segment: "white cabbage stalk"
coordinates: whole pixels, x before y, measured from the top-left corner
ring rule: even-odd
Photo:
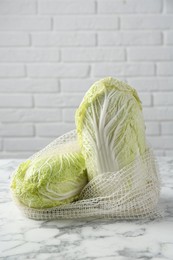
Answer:
[[[32,160],[29,159],[19,165],[12,178],[11,185],[12,192],[15,198],[25,205],[32,208],[44,208],[53,207],[69,203],[77,200],[79,195],[81,191],[87,183],[87,176],[85,164],[85,161],[80,151],[77,141],[71,142],[59,145],[56,149],[51,149],[47,152]]]
[[[115,79],[108,77],[93,84],[89,90],[85,95],[83,100],[76,112],[76,123],[78,138],[82,152],[86,161],[86,164],[89,180],[98,175],[108,172],[116,172],[129,164],[138,156],[144,154],[147,148],[145,133],[145,127],[143,118],[141,102],[137,94],[136,90],[125,83]]]

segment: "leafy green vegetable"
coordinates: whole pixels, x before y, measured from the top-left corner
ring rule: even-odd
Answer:
[[[33,160],[28,160],[22,163],[19,166],[12,178],[11,184],[11,188],[14,195],[20,202],[29,207],[36,208],[42,208],[58,206],[64,204],[69,203],[73,201],[78,199],[79,194],[83,188],[87,183],[87,176],[85,164],[85,161],[81,153],[77,142],[72,142],[58,146],[56,149],[53,149],[48,152],[41,155]]]
[[[134,89],[125,83],[115,79],[108,77],[93,84],[85,96],[81,104],[76,112],[76,122],[78,137],[82,152],[86,161],[87,172],[90,180],[97,175],[107,172],[116,172],[134,160],[136,156],[141,155],[145,152],[147,148],[145,136],[145,127],[142,112],[141,102],[135,89]]]

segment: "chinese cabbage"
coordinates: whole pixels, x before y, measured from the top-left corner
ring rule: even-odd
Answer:
[[[141,102],[135,89],[134,89],[125,83],[113,78],[109,77],[94,83],[84,97],[82,102],[77,110],[75,115],[78,138],[81,149],[85,159],[89,180],[98,175],[108,172],[116,172],[133,161],[138,155],[143,155],[147,148],[145,133],[145,127],[143,118]]]
[[[13,194],[20,202],[29,207],[34,208],[44,208],[53,207],[69,203],[73,201],[77,200],[80,193],[83,188],[87,183],[87,176],[85,164],[85,161],[81,153],[77,141],[72,142],[60,145],[55,149],[43,154],[33,160],[28,159],[28,160],[20,164],[13,176],[11,183],[11,187]]]

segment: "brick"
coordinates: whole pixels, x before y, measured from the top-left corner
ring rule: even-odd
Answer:
[[[154,1],[156,0],[130,0],[126,1],[120,0],[115,0],[117,1],[112,0],[106,1],[108,0],[99,0],[98,3],[98,12],[101,13],[144,13],[157,13],[161,12],[162,8],[162,1],[160,0]]]
[[[29,123],[38,122],[58,122],[62,120],[62,111],[59,109],[36,109],[32,108],[34,109],[2,109],[0,110],[0,114],[1,122],[25,122]]]
[[[57,137],[62,135],[76,128],[74,123],[50,123],[48,124],[37,124],[36,127],[36,135],[42,137]]]
[[[171,160],[173,155],[173,150],[165,150],[165,154],[167,157],[171,157]]]
[[[41,0],[39,2],[39,13],[44,14],[87,14],[94,13],[95,11],[95,1],[91,0],[86,0],[88,1],[82,0]]]
[[[146,134],[149,135],[159,135],[160,133],[160,127],[158,122],[145,122],[146,130]]]
[[[173,107],[173,92],[164,92],[166,93],[160,92],[162,93],[155,93],[153,94],[154,98],[154,105],[159,106],[170,106],[172,105]]]
[[[59,50],[57,49],[10,49],[12,48],[8,49],[3,48],[3,50],[0,50],[0,62],[44,62],[59,61],[60,57]]]
[[[163,63],[158,63],[157,66],[157,75],[166,76],[173,76],[173,62],[161,62]]]
[[[50,47],[61,46],[65,47],[66,46],[92,46],[96,45],[96,37],[95,33],[89,32],[62,32],[54,33],[56,32],[53,32],[49,33],[33,33],[32,36],[32,45],[37,46],[45,46]]]
[[[14,46],[29,46],[30,43],[29,36],[27,33],[5,33],[1,32],[0,35],[0,45],[1,47]]]
[[[164,121],[169,120],[173,120],[173,107],[144,107],[143,110],[145,120],[152,121],[160,121],[160,120]]]
[[[137,31],[137,32],[132,31],[130,32],[114,32],[110,31],[112,32],[98,32],[98,45],[105,46],[112,46],[126,45],[128,46],[133,45],[131,46],[138,45],[158,45],[162,43],[162,40],[161,33],[156,31],[154,32]]]
[[[1,79],[0,82],[0,91],[6,93],[29,93],[55,92],[59,92],[59,87],[58,80],[56,79],[30,79],[27,78],[23,79]]]
[[[71,92],[69,93],[85,93],[95,81],[93,78],[93,80],[91,79],[62,79],[61,81],[60,79],[61,92],[67,93]]]
[[[4,142],[4,150],[7,151],[38,151],[43,148],[51,142],[53,140],[50,138],[10,138],[6,139],[5,137]]]
[[[39,64],[34,64],[32,65],[28,65],[27,68],[27,72],[29,76],[38,78],[41,77],[47,78],[52,77],[60,77],[64,78],[69,77],[73,78],[80,77],[85,77],[88,75],[89,71],[89,67],[88,65],[74,64],[44,64],[38,65]]]
[[[11,65],[2,64],[4,65],[0,65],[0,78],[9,77],[15,77],[13,78],[20,77],[24,77],[25,75],[25,70],[23,65],[18,65],[18,64],[13,65],[9,64]]]
[[[118,76],[139,76],[150,75],[154,75],[154,64],[148,63],[149,64],[133,63],[102,63],[99,64],[95,64],[93,68],[93,75],[97,77],[104,77],[108,75],[115,77],[115,75]]]
[[[169,137],[165,136],[161,136],[163,137],[157,136],[152,136],[148,137],[149,140],[152,145],[155,149],[172,149],[173,147],[173,137],[167,136]]]
[[[0,15],[4,15],[6,14],[11,15],[9,14],[16,15],[21,14],[19,15],[35,14],[36,12],[36,1],[34,0],[1,0],[0,7]]]
[[[4,108],[19,107],[32,107],[33,103],[32,102],[32,96],[28,95],[23,95],[19,94],[21,95],[5,94],[0,94],[0,107]]]
[[[169,29],[173,28],[173,16],[169,15],[159,16],[150,15],[144,16],[141,15],[137,16],[125,16],[121,17],[121,22],[120,24],[122,29],[151,29],[149,30],[156,29],[160,30],[163,29]]]
[[[127,78],[127,82],[139,91],[162,91],[173,90],[173,78],[163,78],[157,77],[153,78],[144,77],[140,78]]]
[[[173,43],[173,31],[166,31],[165,33],[164,31],[164,35],[165,43],[168,45],[172,45]]]
[[[18,137],[23,136],[33,136],[34,134],[34,132],[33,125],[29,124],[0,124],[0,135],[3,136],[8,136],[10,137],[15,136],[13,137],[20,136]]]
[[[69,122],[74,123],[75,121],[75,115],[76,109],[72,109],[66,108],[68,109],[63,109],[63,121],[65,122]]]
[[[16,161],[16,159],[19,158],[21,159],[19,161],[21,162],[25,160],[30,157],[33,153],[34,152],[22,152],[24,151],[20,152],[13,151],[11,152],[7,152],[3,151],[1,154],[1,159],[15,159],[15,163]],[[19,166],[19,163],[18,164]],[[16,166],[17,168],[17,165]]]
[[[161,123],[161,131],[162,135],[173,135],[173,122],[165,122]]]
[[[88,15],[86,16],[75,16],[69,15],[71,16],[67,16],[63,15],[65,16],[59,16],[54,18],[54,22],[55,30],[105,30],[103,29],[109,30],[118,29],[119,25],[118,17],[109,15],[110,16],[103,16],[105,15],[99,16],[101,15],[93,16]]]
[[[166,9],[167,13],[173,13],[173,4],[172,0],[166,0]]]
[[[123,48],[87,48],[70,48],[72,49],[67,48],[62,50],[62,60],[65,61],[107,61],[116,61],[116,60],[120,61],[125,60],[125,52]]]
[[[150,93],[149,93],[142,92],[138,93],[140,98],[142,102],[142,105],[145,106],[151,106],[152,104],[152,98]]]
[[[173,58],[173,48],[169,47],[150,47],[144,48],[138,47],[140,48],[134,47],[136,48],[128,48],[127,53],[128,60],[137,61],[153,61],[168,60],[172,60]]]
[[[0,19],[0,31],[14,31],[12,30],[21,31],[31,31],[29,30],[36,31],[43,31],[50,30],[51,28],[51,19],[48,17],[42,17],[44,18],[34,16],[32,17],[26,17],[19,16],[21,17],[5,16],[1,16]]]
[[[83,97],[83,95],[75,94],[77,95],[68,95],[62,94],[64,95],[58,94],[39,94],[34,96],[35,104],[38,107],[77,107],[80,103]]]
[[[158,157],[158,156],[161,157],[159,156],[164,156],[165,154],[165,150],[160,150],[156,149],[158,150],[155,149],[154,151],[154,155]]]

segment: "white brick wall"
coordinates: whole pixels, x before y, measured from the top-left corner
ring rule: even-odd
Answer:
[[[105,76],[112,76],[126,81],[137,89],[143,104],[146,123],[146,130],[149,142],[153,145],[157,154],[172,156],[173,152],[173,0],[59,0],[0,0],[0,158],[15,157],[27,157],[45,145],[58,136],[74,128],[74,116],[76,108],[85,92],[94,81]]]

